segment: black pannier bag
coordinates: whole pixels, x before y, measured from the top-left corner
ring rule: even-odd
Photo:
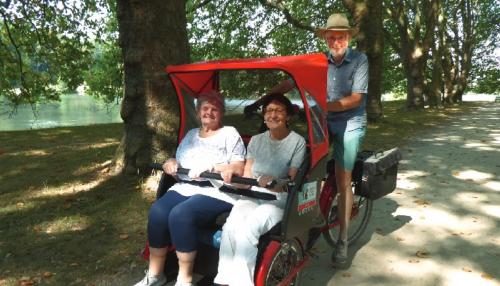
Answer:
[[[393,192],[396,186],[398,164],[402,157],[400,150],[397,147],[386,151],[363,151],[358,154],[354,169],[352,174],[355,182],[355,194],[374,200]]]

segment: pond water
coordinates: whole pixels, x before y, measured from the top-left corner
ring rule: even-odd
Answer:
[[[122,122],[119,112],[119,104],[113,104],[107,105],[89,96],[74,93],[61,96],[61,101],[51,103],[37,104],[35,113],[30,105],[20,105],[14,113],[10,107],[3,105],[0,97],[0,131],[22,130],[48,128],[62,126],[76,126],[106,123],[115,123]]]

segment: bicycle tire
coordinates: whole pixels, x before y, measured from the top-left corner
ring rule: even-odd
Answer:
[[[264,284],[266,286],[272,286],[277,285],[282,282],[285,277],[287,277],[294,267],[303,259],[303,255],[302,250],[298,242],[294,240],[292,240],[281,244],[281,246],[272,258],[271,264],[265,277]],[[295,286],[299,286],[302,274],[302,272],[298,272],[294,279],[290,285]]]
[[[373,200],[363,197],[357,195],[353,195],[353,204],[357,204],[359,206],[357,208],[353,208],[353,211],[357,210],[358,212],[356,216],[350,220],[349,224],[348,233],[348,245],[354,244],[361,236],[365,230],[367,226],[370,219],[373,206]],[[324,238],[330,246],[335,247],[339,236],[340,226],[338,226],[329,229],[323,233]],[[327,223],[330,224],[334,223],[337,219],[337,199],[332,201],[332,202],[328,212],[327,219]]]

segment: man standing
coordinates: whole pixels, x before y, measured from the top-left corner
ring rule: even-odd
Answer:
[[[340,235],[332,259],[336,267],[341,268],[347,267],[348,233],[349,220],[353,203],[353,194],[351,188],[351,175],[358,152],[366,131],[367,120],[366,113],[366,95],[368,88],[368,60],[365,54],[349,48],[349,43],[352,38],[353,32],[345,15],[341,14],[331,14],[325,27],[316,30],[316,34],[327,42],[329,50],[327,54],[328,60],[327,95],[327,118],[329,131],[333,140],[333,156],[335,160],[335,174],[338,193],[338,201],[340,224]],[[296,86],[292,80],[286,80],[272,88],[267,94],[252,104],[245,107],[245,114],[250,114],[258,108],[267,95],[277,92],[284,93],[288,92]]]
[[[333,140],[333,156],[335,160],[335,167],[336,183],[339,195],[338,200],[340,223],[340,235],[332,259],[336,267],[343,268],[347,267],[348,227],[353,201],[353,194],[351,188],[351,177],[356,157],[366,130],[367,121],[366,116],[366,95],[368,88],[368,61],[366,55],[358,51],[352,50],[349,46],[353,31],[346,17],[342,14],[333,14],[328,18],[326,27],[317,29],[316,34],[325,40],[329,48],[328,59],[327,104],[328,114],[327,118],[329,130]]]

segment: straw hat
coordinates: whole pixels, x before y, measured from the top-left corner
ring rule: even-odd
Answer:
[[[335,13],[331,15],[330,15],[327,21],[327,23],[325,27],[319,28],[316,30],[317,37],[318,36],[323,38],[325,33],[328,31],[344,31],[348,32],[352,35],[354,31],[354,29],[350,27],[349,22],[347,18],[344,14]]]

